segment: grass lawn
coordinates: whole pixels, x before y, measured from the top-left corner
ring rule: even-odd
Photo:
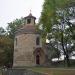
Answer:
[[[43,73],[44,73],[48,75],[75,75],[75,69],[71,69],[59,68],[30,68],[31,70],[36,72]]]
[[[42,73],[48,75],[75,75],[75,69],[71,69],[67,68],[69,69],[65,68],[51,68],[39,67],[28,67],[30,68],[26,68],[35,72],[37,72]],[[2,75],[1,69],[0,71],[0,75]]]

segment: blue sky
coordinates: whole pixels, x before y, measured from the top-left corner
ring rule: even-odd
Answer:
[[[7,23],[11,22],[17,18],[19,18],[27,16],[30,12],[30,9],[32,13],[38,20],[41,14],[42,8],[42,7],[44,0],[0,0],[0,27],[2,27],[6,28],[7,27]]]

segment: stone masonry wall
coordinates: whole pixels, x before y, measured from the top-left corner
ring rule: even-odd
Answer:
[[[13,61],[13,66],[35,66],[35,64],[36,66],[34,57],[33,53],[35,49],[36,45],[36,37],[39,35],[31,34],[21,34],[23,35],[19,35],[15,37],[15,38],[18,40],[14,42],[14,61],[13,59],[14,63]],[[41,41],[40,43],[41,48],[42,46]],[[17,46],[16,44],[17,41]]]

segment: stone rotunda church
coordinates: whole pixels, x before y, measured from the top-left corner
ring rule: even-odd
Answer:
[[[25,17],[25,21],[26,21],[25,25],[17,30],[15,34],[14,45],[14,56],[13,63],[13,67],[26,66],[30,66],[43,65],[45,62],[46,61],[45,56],[45,52],[43,48],[42,47],[42,43],[40,34],[37,30],[35,24],[36,17],[32,16],[31,12],[29,15]]]

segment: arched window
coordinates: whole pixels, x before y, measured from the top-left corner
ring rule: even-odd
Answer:
[[[36,45],[40,45],[40,38],[38,36],[36,39]]]

